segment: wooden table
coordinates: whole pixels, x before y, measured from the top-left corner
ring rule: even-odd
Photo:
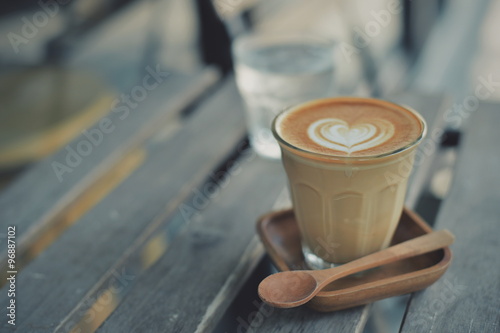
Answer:
[[[327,314],[303,308],[279,310],[263,306],[257,297],[239,294],[265,254],[255,231],[255,221],[261,215],[287,203],[285,175],[280,162],[264,160],[247,147],[243,106],[232,77],[221,79],[216,71],[208,69],[191,76],[170,76],[138,107],[121,119],[124,113],[112,112],[90,129],[99,143],[95,144],[83,134],[54,155],[29,169],[0,195],[0,268],[4,285],[0,292],[0,308],[4,310],[1,332],[242,332],[246,330],[260,332],[362,332],[370,311],[370,305]],[[455,259],[446,275],[429,289],[413,294],[407,307],[401,332],[499,332],[500,282],[499,242],[500,182],[496,168],[500,163],[498,147],[500,115],[497,105],[482,104],[472,115],[465,133],[453,187],[439,216],[436,228],[450,228],[458,238],[453,248]],[[427,185],[448,104],[441,96],[430,96],[410,92],[386,98],[414,107],[422,113],[430,125],[429,146],[433,149],[417,167],[412,179],[407,204],[413,208]],[[5,314],[11,298],[8,293],[11,283],[4,283],[15,269],[15,327],[7,322]],[[12,269],[7,266],[7,233],[10,226],[15,227],[16,263]],[[247,316],[233,315],[235,297],[249,310]],[[90,154],[83,156],[83,141],[91,142]]]

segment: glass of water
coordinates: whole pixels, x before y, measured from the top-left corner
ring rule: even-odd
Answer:
[[[316,36],[303,34],[283,35],[259,33],[247,35],[237,38],[233,44],[233,57],[235,65],[236,81],[247,108],[247,123],[251,145],[258,154],[265,157],[276,159],[280,158],[280,149],[271,132],[271,122],[282,109],[310,100],[333,95],[334,49],[335,44],[331,41]]]

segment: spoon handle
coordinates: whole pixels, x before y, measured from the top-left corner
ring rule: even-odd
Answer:
[[[445,229],[445,230],[436,231],[398,244],[385,249],[344,264],[338,267],[317,271],[316,270],[314,275],[320,288],[332,281],[340,278],[349,275],[411,257],[429,252],[451,245],[454,241],[455,237],[452,233]]]

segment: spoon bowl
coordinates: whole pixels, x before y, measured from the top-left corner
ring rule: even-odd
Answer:
[[[260,298],[267,303],[279,307],[295,307],[308,301],[312,298],[317,287],[317,282],[313,275],[309,274],[308,271],[287,271],[276,274],[274,274],[265,279],[266,283],[261,283],[258,290]],[[300,302],[300,304],[295,303]]]

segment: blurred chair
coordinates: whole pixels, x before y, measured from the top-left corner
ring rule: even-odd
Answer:
[[[27,31],[9,31],[13,56],[4,56],[0,64],[0,186],[18,172],[23,167],[34,161],[38,160],[58,149],[108,111],[114,93],[110,87],[99,78],[85,72],[72,70],[65,65],[65,60],[72,51],[76,42],[83,36],[132,0],[84,1],[80,0],[67,3],[51,1],[41,3],[34,0],[29,1],[5,2],[0,6],[0,17],[13,17],[34,29],[30,35],[22,34]],[[37,31],[47,26],[54,15],[58,15],[58,21],[64,23],[47,39]],[[15,49],[24,46],[25,42],[34,44],[39,43],[42,48],[41,56],[24,56],[33,52],[33,48]],[[24,42],[16,45],[15,38]],[[35,16],[46,21],[35,21]]]

